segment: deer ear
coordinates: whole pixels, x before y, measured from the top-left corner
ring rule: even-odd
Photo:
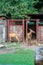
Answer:
[[[32,31],[32,29],[28,29],[31,31]]]

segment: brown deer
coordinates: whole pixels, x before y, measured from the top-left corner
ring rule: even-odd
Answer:
[[[12,33],[9,33],[9,38],[11,43],[11,41],[12,36],[14,38],[19,42],[19,34],[16,32]]]
[[[36,32],[31,29],[28,29],[31,31],[27,33],[26,38],[27,43],[31,44],[32,37],[32,33],[34,33]]]

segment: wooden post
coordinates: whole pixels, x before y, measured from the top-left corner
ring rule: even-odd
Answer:
[[[23,27],[23,33],[22,31],[23,35],[23,42],[24,40],[24,18],[22,21],[23,25],[22,23]]]
[[[7,32],[7,37],[9,42],[9,20],[7,21],[8,25],[7,23],[7,30],[8,28]]]
[[[27,27],[28,29],[27,24],[28,19],[26,19],[26,37],[27,35]]]
[[[37,37],[38,33],[38,19],[36,19],[36,39],[38,42],[38,35]]]

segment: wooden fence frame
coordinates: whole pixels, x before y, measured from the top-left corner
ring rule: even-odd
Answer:
[[[7,22],[7,38],[9,42],[9,30],[11,24],[12,26],[11,22],[17,21],[15,22],[20,21],[22,22],[22,41],[24,41],[24,19],[20,20],[21,19],[11,20],[13,19],[8,19]],[[20,24],[20,26],[21,26],[21,25]]]

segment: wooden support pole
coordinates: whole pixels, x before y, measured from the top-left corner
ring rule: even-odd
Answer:
[[[23,42],[24,40],[24,18],[22,21],[23,25],[22,23],[23,27],[23,33],[22,31],[23,35]]]
[[[38,19],[36,19],[36,39],[38,42]]]
[[[9,42],[9,20],[7,20],[7,24],[8,22],[7,27],[8,31],[7,29],[7,37]]]
[[[28,32],[27,30],[28,26],[27,28],[27,23],[28,19],[26,19],[26,35],[27,37],[27,32]]]

